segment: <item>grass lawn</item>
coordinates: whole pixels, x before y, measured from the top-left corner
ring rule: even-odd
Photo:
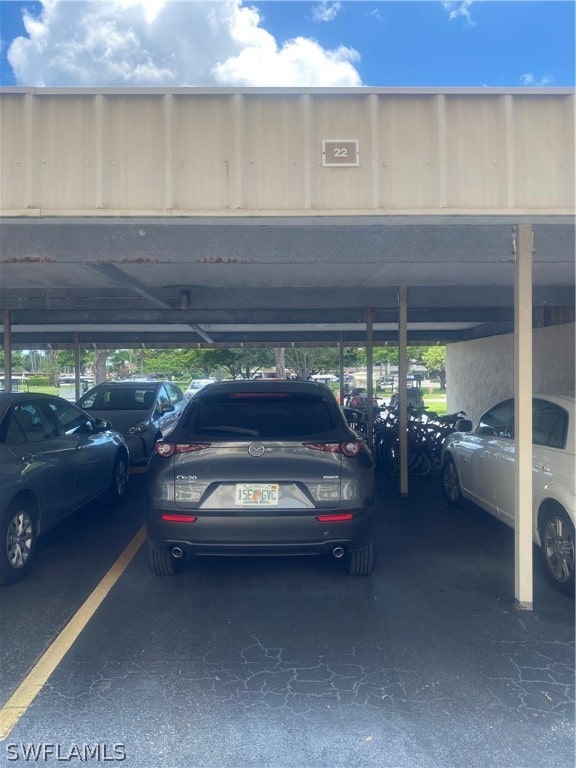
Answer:
[[[421,389],[426,409],[435,412],[439,415],[442,415],[446,413],[446,390],[434,389],[431,395],[424,387]],[[387,402],[391,399],[391,390],[387,389],[385,390],[377,389],[376,396],[383,399]]]
[[[75,390],[74,385],[63,385],[59,387],[47,385],[45,386],[29,386],[28,389],[16,390],[17,391],[27,391],[31,393],[42,393],[59,396],[69,400],[74,398]]]
[[[446,392],[437,390],[431,395],[423,393],[423,396],[426,409],[435,412],[439,415],[445,414],[447,410],[446,405]]]

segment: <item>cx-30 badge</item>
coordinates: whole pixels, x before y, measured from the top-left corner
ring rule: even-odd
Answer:
[[[248,448],[248,452],[250,456],[255,457],[260,457],[264,455],[265,451],[265,446],[261,443],[251,443]]]

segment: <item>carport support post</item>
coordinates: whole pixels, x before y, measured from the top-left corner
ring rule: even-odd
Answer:
[[[80,397],[80,350],[79,333],[74,333],[74,348],[75,370],[75,400],[77,401]]]
[[[340,400],[341,405],[344,405],[345,401],[345,394],[344,371],[344,340],[343,335],[341,333],[338,346],[339,358],[339,378]]]
[[[407,449],[408,444],[407,433],[408,424],[407,401],[407,376],[408,370],[407,347],[407,286],[401,286],[398,293],[399,315],[399,334],[398,395],[399,429],[400,467],[400,493],[402,497],[408,495],[408,472]]]
[[[4,310],[3,313],[4,349],[4,388],[6,392],[10,392],[12,389],[12,366],[11,333],[11,317],[10,310]]]
[[[366,309],[366,332],[367,340],[366,355],[367,377],[367,401],[366,406],[367,426],[366,424],[368,446],[372,449],[374,444],[373,437],[374,418],[373,395],[373,309]]]
[[[532,270],[533,232],[531,224],[518,224],[515,233],[515,320],[514,324],[515,374],[515,513],[515,589],[516,607],[530,611],[533,607],[533,558],[532,535],[533,518],[532,485]]]

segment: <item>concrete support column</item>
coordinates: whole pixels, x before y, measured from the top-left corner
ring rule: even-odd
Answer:
[[[408,371],[407,348],[407,287],[403,286],[399,288],[398,300],[399,306],[399,362],[398,369],[399,425],[400,459],[400,496],[406,496],[408,492],[407,429],[408,418],[407,409],[407,375]]]
[[[75,400],[77,401],[80,396],[80,352],[79,333],[74,333],[74,347],[75,369]]]
[[[366,412],[367,418],[367,443],[372,450],[374,442],[373,438],[374,420],[373,393],[373,310],[369,308],[366,312],[366,335],[367,339],[366,354],[367,382],[367,408]]]
[[[515,233],[515,321],[514,325],[515,377],[515,529],[515,599],[518,608],[531,610],[533,606],[532,488],[532,276],[533,230],[531,224],[518,224]]]
[[[344,405],[345,399],[345,393],[344,370],[344,343],[343,336],[341,333],[338,345],[339,359],[339,391],[340,401],[341,405]]]
[[[4,388],[6,392],[12,391],[12,361],[11,338],[11,315],[9,310],[3,310],[4,351]]]

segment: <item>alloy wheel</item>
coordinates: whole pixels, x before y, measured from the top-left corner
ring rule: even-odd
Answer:
[[[6,542],[6,550],[8,562],[12,568],[17,569],[23,568],[29,560],[31,554],[34,538],[33,521],[28,511],[24,509],[15,513],[10,520],[7,531]]]
[[[114,477],[116,495],[121,500],[125,494],[127,485],[128,475],[128,467],[125,458],[119,458],[116,463],[115,470],[115,479]]]
[[[554,579],[562,583],[568,582],[574,571],[574,540],[570,529],[562,517],[558,515],[553,515],[548,519],[544,528],[542,546],[547,565]]]
[[[459,501],[461,492],[457,473],[455,465],[453,461],[449,460],[444,464],[442,475],[443,489],[447,500],[451,503],[455,503]]]

